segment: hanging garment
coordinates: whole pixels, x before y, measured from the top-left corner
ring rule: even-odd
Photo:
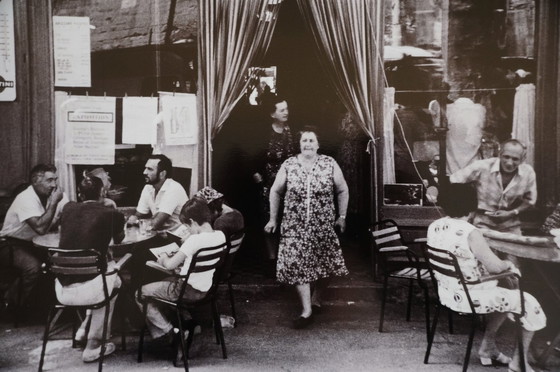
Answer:
[[[532,84],[521,84],[516,88],[516,92],[514,100],[513,120],[512,129],[512,138],[519,140],[527,146],[527,154],[525,162],[534,167],[534,138],[535,116],[535,85],[531,83]]]
[[[383,118],[384,145],[383,148],[383,184],[392,184],[396,182],[395,177],[394,146],[394,114],[395,116],[394,104],[395,88],[391,87],[385,88]]]
[[[480,104],[476,104],[471,100],[467,98],[459,98],[452,104],[447,105],[447,117],[449,130],[447,134],[447,173],[451,174],[464,167],[476,160],[480,159],[479,148],[481,144],[482,135],[482,131],[485,121],[486,109]]]

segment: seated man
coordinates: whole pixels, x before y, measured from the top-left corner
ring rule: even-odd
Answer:
[[[187,194],[182,185],[172,179],[172,161],[164,155],[151,155],[147,161],[145,166],[144,175],[146,184],[142,192],[138,203],[136,215],[130,217],[127,223],[136,223],[139,218],[151,218],[151,225],[153,230],[166,230],[171,231],[180,226],[179,216],[181,209],[188,199]]]
[[[79,197],[82,203],[70,202],[63,208],[61,219],[61,234],[59,248],[67,250],[92,249],[107,255],[109,244],[112,238],[116,244],[124,239],[124,215],[113,208],[104,206],[102,193],[103,183],[99,178],[86,176],[78,186]],[[79,282],[73,281],[69,278],[60,278],[55,285],[57,297],[62,303],[87,304],[101,300],[103,296],[103,283],[100,275],[94,275]],[[83,362],[92,362],[97,360],[100,356],[104,316],[106,308],[91,310],[91,320],[87,343],[82,356]],[[121,281],[116,272],[106,278],[109,292],[121,286]],[[107,334],[110,334],[112,314],[116,297],[111,302]],[[115,344],[108,342],[106,346],[105,356],[115,351]],[[108,271],[113,267],[114,262],[108,261]]]
[[[511,139],[506,141],[501,145],[499,157],[480,160],[474,162],[450,176],[450,183],[474,183],[477,191],[478,205],[473,224],[477,227],[481,227],[521,235],[520,221],[518,217],[519,213],[535,205],[537,197],[536,177],[533,168],[529,165],[523,163],[526,156],[525,146],[517,140]]]
[[[244,220],[243,216],[239,211],[224,204],[224,195],[209,186],[206,186],[194,195],[203,199],[208,203],[209,208],[212,213],[212,224],[214,229],[217,230],[223,231],[226,237],[228,237],[232,234],[244,228]]]
[[[53,165],[39,164],[32,169],[30,175],[31,185],[17,195],[7,212],[3,226],[0,232],[0,262],[20,269],[23,274],[23,287],[21,303],[26,303],[41,274],[41,266],[46,256],[42,250],[33,246],[32,239],[37,236],[45,234],[57,226],[61,210],[68,200],[62,191],[57,185],[57,170]],[[17,292],[15,286],[6,293],[7,303],[14,304]]]

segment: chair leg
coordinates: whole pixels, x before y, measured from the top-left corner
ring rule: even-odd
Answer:
[[[121,341],[121,348],[124,352],[126,349],[126,321],[124,308],[123,307],[124,303],[123,299],[118,302],[122,302],[119,307],[120,317],[120,321]],[[121,299],[120,295],[118,298]],[[117,307],[116,305],[115,303],[115,307]]]
[[[424,296],[425,302],[425,311],[426,331],[426,336],[429,343],[430,325],[430,304],[428,291],[427,287],[423,287]]]
[[[108,324],[111,304],[111,300],[109,300],[105,307],[105,311],[103,327],[102,336],[102,342],[99,361],[98,372],[102,372],[104,356],[105,356],[106,349],[106,345],[108,329]]]
[[[143,315],[143,325],[141,330],[140,333],[139,341],[138,350],[137,362],[140,363],[143,361],[143,351],[144,337],[147,330],[147,325],[146,321],[147,315],[147,302],[144,302],[142,311]]]
[[[448,310],[448,326],[449,334],[454,334],[453,319],[453,312],[450,310]]]
[[[227,285],[228,283],[228,288],[230,301],[231,307],[232,317],[233,317],[235,321],[234,326],[237,326],[237,320],[235,308],[235,303],[232,285],[231,281],[228,277]]]
[[[409,321],[410,321],[411,313],[412,293],[413,285],[413,279],[409,279],[409,285],[407,303],[407,307],[406,320]]]
[[[376,253],[374,249],[372,249],[371,252],[372,270],[373,280],[375,281],[377,278],[377,260]]]
[[[438,303],[435,310],[434,319],[432,323],[432,327],[430,332],[428,336],[428,343],[427,348],[424,359],[424,364],[428,364],[428,362],[434,338],[438,320],[440,310],[440,306]]]
[[[176,312],[178,323],[179,330],[180,344],[177,346],[181,348],[183,356],[183,363],[185,372],[188,372],[188,352],[189,350],[187,344],[185,342],[185,335],[183,327],[183,322],[181,317],[181,313],[179,308],[176,308]],[[189,333],[188,337],[192,337],[191,333],[190,335]]]
[[[212,309],[214,316],[214,325],[216,332],[217,335],[219,339],[219,343],[221,344],[223,359],[227,359],[227,354],[225,342],[220,317],[218,312],[217,303],[215,299],[212,302]]]
[[[56,312],[57,312],[55,307],[53,307],[49,312],[48,316],[47,317],[47,322],[45,328],[43,339],[42,351],[41,352],[38,371],[41,372],[44,364],[44,360],[47,342],[51,323],[54,318]]]
[[[21,308],[22,310],[23,286],[23,281],[21,276],[18,281],[18,285],[16,301],[15,308],[16,311],[14,315],[14,328],[19,328],[20,312]]]
[[[385,310],[387,291],[388,281],[388,277],[389,276],[385,275],[383,283],[382,295],[382,299],[380,315],[379,332],[383,332],[384,314]]]
[[[517,334],[519,353],[520,363],[522,372],[526,372],[525,356],[524,352],[523,343],[523,339],[521,321],[521,316],[515,313],[514,318],[515,316]]]
[[[474,335],[476,328],[476,323],[477,315],[473,313],[471,320],[471,329],[469,335],[469,340],[468,340],[466,353],[463,365],[463,372],[467,371],[470,359],[471,352],[474,336]]]

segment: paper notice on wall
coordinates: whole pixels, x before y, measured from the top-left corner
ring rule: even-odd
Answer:
[[[14,28],[14,23],[13,0],[8,0],[6,1],[0,1],[0,101],[14,101],[16,98],[16,80],[15,57]]]
[[[53,35],[55,74],[55,86],[62,87],[91,87],[91,65],[90,24],[89,17],[79,17],[53,16]]]
[[[74,96],[63,103],[62,108],[63,119],[65,122],[65,161],[69,164],[97,165],[102,164],[114,164],[115,156],[115,115],[116,101],[115,97],[76,97]]]
[[[161,103],[161,109],[163,113],[163,125],[164,129],[165,145],[187,145],[196,144],[198,140],[198,131],[197,129],[198,123],[196,107],[196,94],[175,93],[159,92]]]
[[[157,125],[156,121],[158,105],[158,98],[148,97],[123,97],[123,121],[122,144],[152,144],[156,143]]]

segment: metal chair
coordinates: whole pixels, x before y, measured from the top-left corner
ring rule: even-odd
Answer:
[[[83,305],[64,304],[58,301],[54,305],[49,312],[43,338],[43,342],[39,366],[39,371],[42,371],[46,347],[48,340],[50,327],[56,325],[50,323],[55,323],[62,311],[67,308],[80,309],[99,309],[105,307],[105,312],[102,336],[102,343],[100,356],[98,366],[98,372],[102,371],[103,362],[106,346],[111,300],[119,294],[119,288],[115,288],[109,293],[107,282],[107,276],[116,273],[124,263],[130,258],[131,254],[126,254],[116,265],[111,271],[107,272],[107,258],[98,251],[90,249],[78,250],[65,250],[51,247],[48,251],[48,257],[45,269],[56,277],[75,278],[82,281],[84,276],[101,275],[104,295],[102,301]],[[121,339],[122,347],[124,350],[126,340],[124,329],[124,318],[121,318]],[[76,328],[74,323],[72,335],[73,343],[73,347],[75,347],[75,334]]]
[[[513,272],[509,271],[494,275],[490,275],[475,281],[467,281],[464,277],[457,260],[456,256],[448,251],[427,246],[425,253],[434,287],[437,288],[437,281],[435,273],[439,275],[444,276],[456,281],[461,284],[465,292],[469,304],[470,310],[471,325],[465,358],[463,364],[463,372],[467,372],[471,352],[478,315],[485,314],[479,306],[478,312],[470,296],[468,286],[471,285],[511,277],[516,277],[520,279],[519,275]],[[517,327],[518,345],[520,353],[520,363],[522,367],[522,371],[525,372],[525,364],[523,350],[522,332],[520,318],[525,311],[524,306],[524,297],[520,281],[519,289],[521,305],[521,314],[514,314]],[[434,318],[428,340],[428,344],[424,360],[424,364],[428,364],[429,358],[437,324],[440,308],[444,307],[452,311],[459,313],[459,312],[441,303],[438,292],[438,301],[436,305]]]
[[[417,282],[424,294],[425,304],[426,335],[429,335],[430,324],[428,288],[426,283],[429,278],[429,272],[426,263],[420,260],[416,254],[408,246],[412,244],[422,244],[424,240],[419,240],[412,242],[405,242],[398,226],[394,220],[387,219],[374,224],[370,230],[372,236],[373,248],[372,256],[374,255],[379,258],[379,263],[383,272],[383,282],[382,299],[379,328],[379,332],[383,332],[384,317],[389,278],[404,280],[408,280],[408,295],[406,320],[410,322],[413,283]]]
[[[239,231],[234,233],[228,238],[229,246],[229,253],[224,264],[223,273],[221,278],[220,283],[227,283],[232,315],[235,321],[234,326],[238,325],[237,324],[237,320],[235,308],[235,302],[233,290],[231,281],[235,274],[232,270],[233,264],[237,253],[242,243],[244,238],[244,234],[243,229]]]
[[[186,340],[183,320],[181,314],[181,310],[188,310],[209,303],[211,307],[212,316],[217,343],[221,345],[223,358],[227,359],[227,354],[220,317],[217,306],[217,292],[225,261],[228,254],[229,246],[227,242],[216,246],[204,248],[197,251],[193,256],[186,275],[179,275],[164,268],[153,262],[147,264],[148,267],[157,269],[177,278],[177,280],[183,280],[178,300],[172,301],[150,296],[141,295],[141,287],[138,293],[138,301],[143,304],[143,312],[144,318],[146,321],[147,306],[148,302],[155,302],[169,306],[175,310],[176,318],[176,322],[179,329],[180,342],[177,346],[182,349],[184,369],[188,372],[188,351],[192,342],[193,333],[196,325],[194,321],[188,321],[187,326],[189,332]],[[194,301],[183,298],[189,278],[194,273],[212,273],[212,283],[210,288],[202,299]],[[144,322],[144,326],[140,334],[138,350],[138,363],[142,362],[143,358],[143,349],[144,337],[147,330],[146,322]]]

